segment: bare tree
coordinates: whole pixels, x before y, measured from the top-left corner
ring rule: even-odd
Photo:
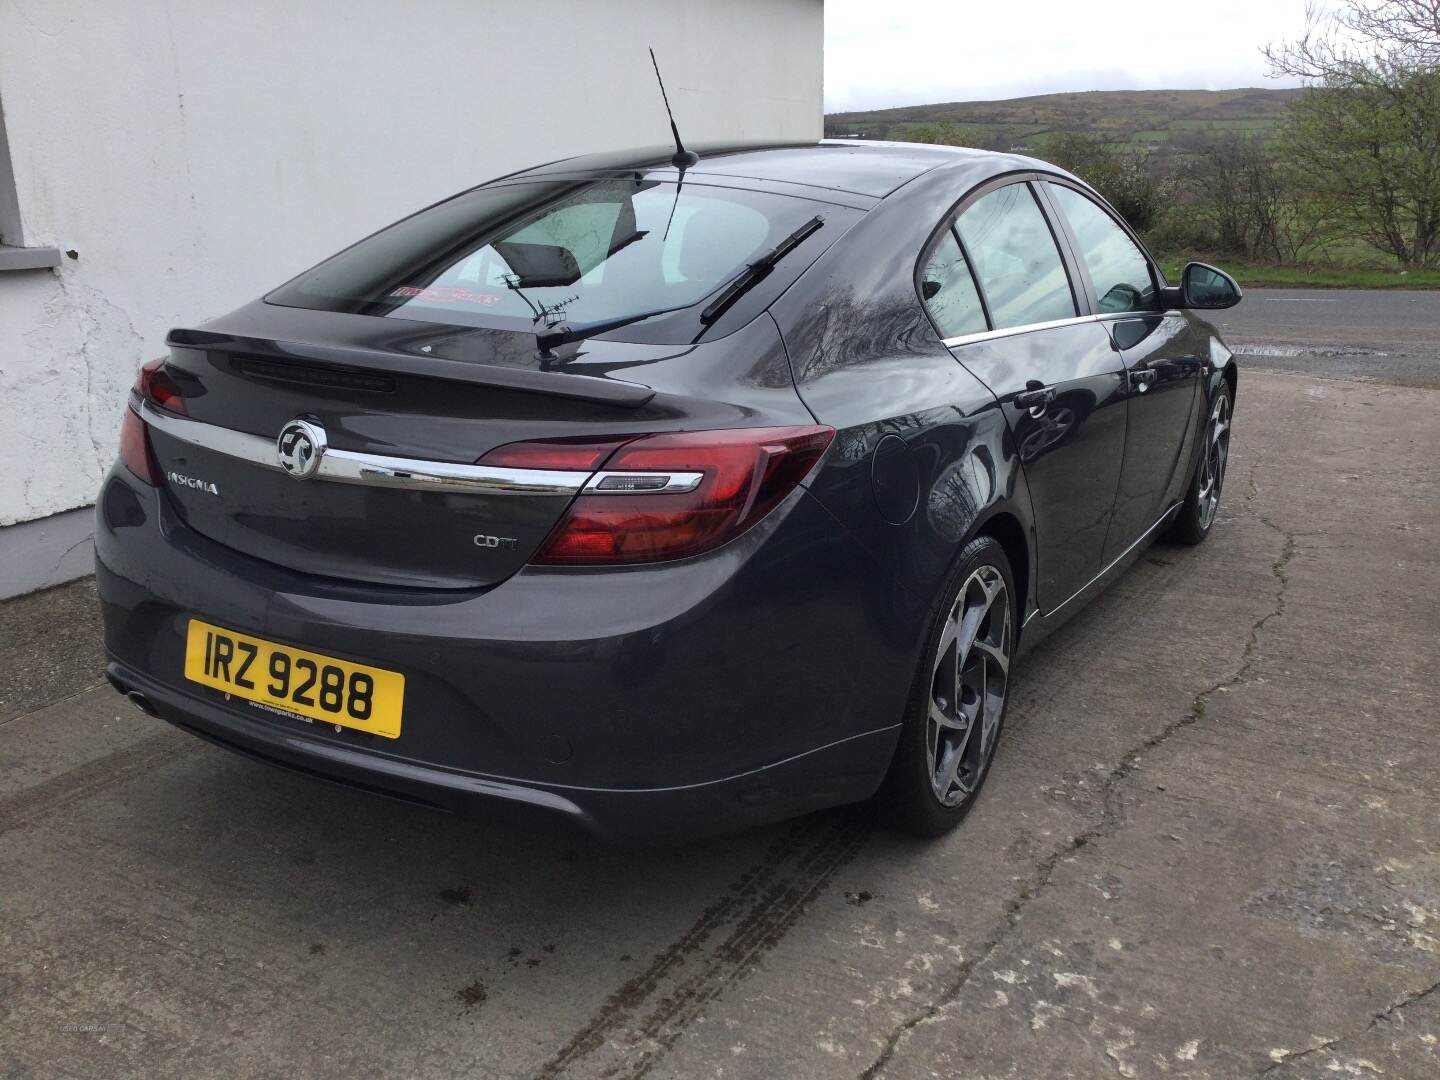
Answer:
[[[1440,265],[1440,0],[1348,0],[1336,11],[1310,8],[1303,36],[1265,50],[1274,72],[1306,79],[1313,89],[1296,103],[1280,143],[1290,160],[1305,171],[1315,200],[1334,207],[1367,241],[1408,267]]]
[[[1293,166],[1259,138],[1233,135],[1210,143],[1196,154],[1191,172],[1198,197],[1197,214],[1209,224],[1220,252],[1241,254],[1253,260],[1293,263],[1301,261],[1327,233],[1332,219],[1325,206],[1310,196]]]
[[[1416,70],[1434,69],[1440,62],[1440,0],[1349,0],[1337,10],[1311,2],[1307,5],[1305,29],[1300,38],[1267,47],[1264,51],[1275,72],[1318,81],[1343,80],[1374,81],[1376,70],[1397,68]]]
[[[1388,42],[1418,66],[1440,66],[1440,0],[1393,0],[1387,3],[1354,11],[1354,29],[1365,39]]]
[[[1168,185],[1155,175],[1146,150],[1118,145],[1086,132],[1064,132],[1052,138],[1044,148],[1047,159],[1072,172],[1094,186],[1135,229],[1145,233],[1156,224],[1169,196]]]
[[[1237,136],[1210,143],[1195,155],[1193,167],[1190,172],[1198,197],[1198,214],[1206,220],[1212,229],[1218,253],[1252,255],[1252,239],[1251,182],[1253,145]]]

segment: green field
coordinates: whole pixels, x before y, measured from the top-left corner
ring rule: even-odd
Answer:
[[[1291,104],[1305,89],[1246,88],[1223,91],[1091,91],[1080,94],[1051,94],[998,101],[953,101],[860,112],[833,112],[825,117],[825,135],[869,140],[936,141],[1048,158],[1051,142],[1074,131],[1113,145],[1143,149],[1154,176],[1168,177],[1174,185],[1223,138],[1239,134],[1266,139],[1285,118]],[[1225,258],[1196,257],[1229,270],[1243,286],[1293,288],[1440,288],[1440,271],[1401,272],[1393,259],[1354,236],[1340,235],[1306,252],[1306,265],[1286,266],[1246,264]],[[1187,215],[1194,199],[1181,182],[1168,207],[1179,218]],[[1161,258],[1173,282],[1185,259]],[[1168,231],[1159,228],[1155,237],[1166,252]],[[1067,152],[1056,146],[1057,157]]]
[[[1275,128],[1290,101],[1303,90],[1270,88],[1244,88],[1231,90],[1100,91],[1045,95],[997,101],[950,102],[870,111],[827,114],[825,121],[825,135],[904,140],[907,132],[925,124],[957,124],[976,145],[987,149],[1028,151],[1042,155],[1046,138],[1055,134],[1076,131],[1100,135],[1108,140],[1148,146],[1161,156],[1227,132],[1263,135]]]
[[[825,117],[826,136],[908,141],[917,129],[945,125],[947,129],[940,137],[984,149],[1025,153],[1046,159],[1049,141],[1071,132],[1095,136],[1106,142],[1143,148],[1160,175],[1183,176],[1190,154],[1202,154],[1219,139],[1238,134],[1264,139],[1275,130],[1302,89],[1244,88],[1231,90],[1100,91],[1046,95],[997,101],[950,102],[860,112],[832,113]],[[1401,272],[1394,262],[1359,239],[1340,238],[1309,252],[1306,266],[1279,266],[1238,263],[1224,257],[1198,258],[1229,269],[1245,287],[1275,287],[1440,289],[1440,271]],[[1167,273],[1175,281],[1184,258],[1162,258]],[[1182,216],[1188,211],[1182,192],[1173,207]]]

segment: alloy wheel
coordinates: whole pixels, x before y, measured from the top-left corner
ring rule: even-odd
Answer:
[[[1004,578],[996,567],[984,564],[969,574],[946,620],[934,661],[926,733],[927,760],[932,791],[941,804],[948,807],[958,805],[977,788],[993,750],[1005,699],[1013,638],[1011,606]]]
[[[1216,399],[1206,430],[1204,456],[1197,495],[1200,525],[1207,530],[1215,518],[1227,464],[1230,436],[1230,402],[1228,394],[1219,393]]]

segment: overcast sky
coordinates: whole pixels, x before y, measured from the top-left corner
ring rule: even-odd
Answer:
[[[1125,3],[1066,0],[825,0],[825,104],[826,112],[1100,89],[1214,89],[1295,84],[1267,79],[1262,45],[1298,33],[1304,22],[1305,0],[1131,0]]]

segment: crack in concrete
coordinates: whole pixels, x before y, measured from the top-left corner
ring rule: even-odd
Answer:
[[[862,1080],[873,1080],[887,1068],[904,1039],[916,1028],[939,1019],[944,1009],[957,1000],[975,970],[997,952],[1019,925],[1028,904],[1050,884],[1057,867],[1095,842],[1112,836],[1124,821],[1120,800],[1122,784],[1137,770],[1141,758],[1205,716],[1206,704],[1212,696],[1246,681],[1255,665],[1260,634],[1270,621],[1284,613],[1290,580],[1288,568],[1298,549],[1297,535],[1257,513],[1256,519],[1283,538],[1281,549],[1270,568],[1276,582],[1272,608],[1253,622],[1233,673],[1195,694],[1189,710],[1125,753],[1107,775],[1102,786],[1102,807],[1099,822],[1041,860],[1016,894],[1005,905],[1003,920],[994,934],[984,941],[973,959],[962,962],[951,981],[932,1002],[894,1028],[877,1058],[861,1074]]]
[[[1302,1051],[1289,1053],[1261,1069],[1259,1075],[1267,1075],[1278,1069],[1287,1068],[1302,1060],[1317,1054],[1331,1052],[1342,1043],[1369,1033],[1379,1024],[1392,1022],[1397,1014],[1440,990],[1440,980],[1428,987],[1406,994],[1385,1009],[1375,1013],[1364,1028],[1319,1043]]]

